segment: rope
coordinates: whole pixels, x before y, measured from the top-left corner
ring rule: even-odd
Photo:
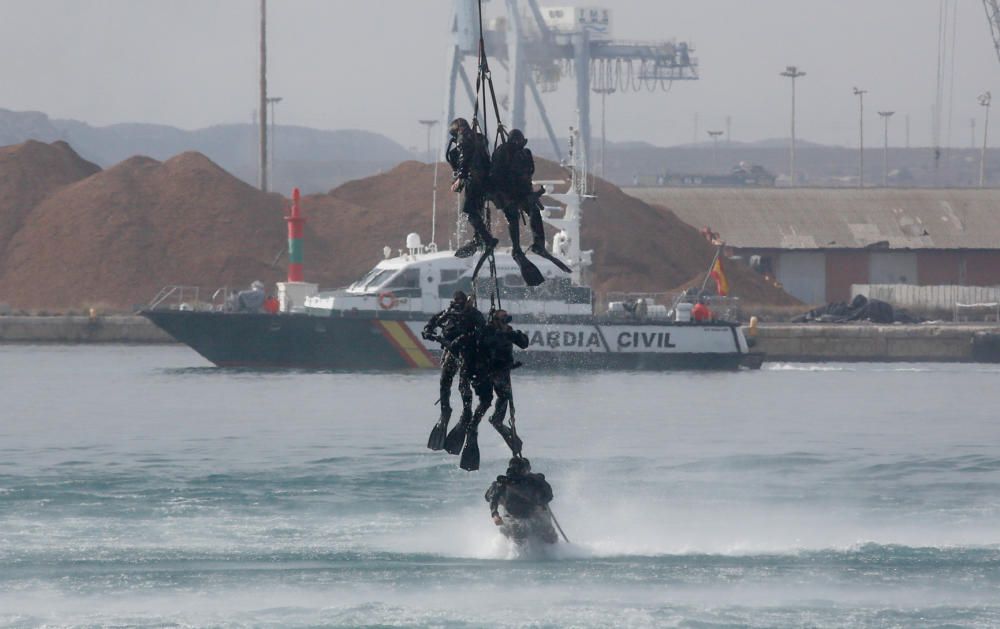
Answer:
[[[497,127],[493,145],[493,150],[507,139],[507,132],[502,122],[498,103],[485,49],[482,0],[478,0],[479,34],[479,65],[476,82],[476,98],[474,112],[473,133],[477,134],[480,129],[479,113],[480,109],[480,93],[482,97],[482,105],[483,113],[481,129],[482,137],[489,138],[488,130],[487,113],[489,104],[487,100],[487,88],[492,105]],[[491,312],[502,308],[499,284],[496,273],[495,257],[494,252],[490,251],[488,256],[490,277],[492,281],[490,300],[491,304]],[[484,219],[487,225],[492,227],[492,223],[490,205],[488,201],[484,205],[485,215]],[[478,293],[478,277],[474,276],[472,281],[474,293]]]

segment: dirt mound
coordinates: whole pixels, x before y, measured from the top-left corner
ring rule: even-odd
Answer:
[[[103,172],[81,159],[64,143],[49,145],[30,143],[0,150],[0,173],[10,173],[0,181],[0,214],[10,221],[17,208],[30,207],[30,212],[21,212],[0,255],[0,299],[20,308],[70,309],[97,302],[122,309],[145,303],[165,285],[188,285],[211,289],[222,286],[242,287],[257,279],[270,284],[284,278],[286,229],[283,219],[287,201],[277,194],[265,194],[235,178],[200,153],[184,153],[164,162],[145,157],[133,157]],[[381,260],[384,245],[398,252],[408,232],[417,232],[429,243],[434,165],[406,161],[387,173],[347,183],[327,193],[304,197],[306,278],[326,288],[346,285]],[[603,295],[610,291],[662,292],[679,286],[706,270],[714,251],[698,232],[667,211],[658,210],[628,196],[610,184],[598,182],[598,199],[584,203],[583,245],[595,250],[593,286]],[[449,192],[450,168],[439,167],[437,241],[443,247],[453,244],[456,213],[455,195]],[[764,286],[756,275],[733,266],[729,274],[734,293],[755,302],[782,304],[791,299],[779,290]],[[565,172],[554,163],[539,161],[539,179],[565,179]],[[506,233],[501,216],[494,224],[497,235]]]
[[[685,285],[695,277],[703,277],[714,255],[714,249],[699,232],[667,210],[655,208],[627,195],[612,184],[598,179],[596,186],[597,198],[583,203],[582,246],[595,251],[592,284],[602,296],[610,292],[666,292]],[[338,259],[342,270],[341,281],[348,282],[360,275],[380,259],[382,246],[401,247],[406,233],[416,232],[429,241],[431,200],[433,185],[433,165],[410,161],[403,163],[387,173],[347,183],[323,195],[308,197],[305,207],[317,231],[346,255]],[[732,264],[727,267],[732,293],[750,303],[787,304],[798,302],[748,269]],[[455,197],[448,189],[451,177],[450,168],[443,163],[439,168],[437,189],[438,195],[437,242],[443,247],[453,240],[456,217]],[[567,179],[567,172],[554,162],[538,160],[537,179]],[[502,219],[494,222],[494,233],[505,241],[506,228]]]
[[[28,141],[21,144],[0,147],[0,259],[7,244],[23,223],[24,219],[41,200],[59,188],[90,176],[100,171],[99,167],[83,159],[65,142],[44,143],[35,141]]]
[[[0,294],[19,307],[67,308],[97,302],[125,308],[148,301],[163,285],[178,284],[206,287],[244,286],[254,279],[273,281],[281,279],[285,265],[270,266],[273,259],[285,248],[284,200],[278,194],[264,194],[230,175],[201,154],[187,152],[162,163],[147,157],[135,157],[53,193],[35,208],[9,244],[0,278]]]

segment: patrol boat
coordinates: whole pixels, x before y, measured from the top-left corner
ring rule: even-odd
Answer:
[[[642,301],[609,303],[607,314],[596,315],[592,290],[584,280],[592,264],[592,252],[580,249],[581,205],[586,195],[574,168],[567,193],[545,195],[563,205],[545,208],[543,219],[558,230],[550,250],[572,269],[567,275],[546,258],[531,257],[547,279],[541,286],[527,287],[509,250],[495,250],[496,290],[484,271],[476,283],[472,282],[476,258],[457,259],[452,251],[423,245],[417,233],[407,235],[406,249],[394,257],[386,246],[383,260],[349,287],[324,292],[301,278],[301,220],[296,190],[289,222],[289,282],[277,283],[280,309],[274,314],[233,312],[221,307],[203,307],[186,301],[168,308],[164,296],[176,296],[177,290],[166,289],[141,315],[218,366],[348,370],[433,368],[439,365],[440,346],[420,336],[429,316],[446,308],[457,289],[476,295],[479,308],[485,312],[498,292],[502,307],[513,316],[515,327],[528,333],[531,345],[517,357],[527,367],[566,369],[736,369],[742,366],[760,367],[761,355],[751,354],[740,325],[727,321],[693,322],[690,303],[675,303],[671,308]]]

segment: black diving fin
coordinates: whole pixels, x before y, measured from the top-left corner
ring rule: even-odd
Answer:
[[[512,254],[513,258],[520,268],[521,274],[525,282],[529,286],[534,287],[544,283],[545,279],[538,267],[531,262],[521,251],[516,251]]]
[[[467,471],[475,471],[479,469],[480,465],[480,453],[478,445],[477,430],[471,430],[467,432],[464,447],[461,452],[460,468]]]
[[[463,449],[463,445],[466,441],[467,425],[466,421],[459,421],[452,429],[444,440],[443,444],[444,450],[453,455],[457,455],[461,453]]]
[[[448,424],[450,419],[450,410],[442,410],[442,414],[439,420],[433,428],[428,438],[427,447],[432,450],[437,451],[444,449],[445,440],[446,440]]]
[[[561,270],[566,273],[571,273],[573,270],[557,257],[551,253],[543,246],[532,245],[530,249],[531,252],[550,261],[557,266]]]

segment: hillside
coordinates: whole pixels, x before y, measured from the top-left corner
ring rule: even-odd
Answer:
[[[18,308],[68,309],[95,303],[124,310],[145,303],[166,284],[198,286],[211,291],[221,286],[242,287],[257,279],[270,284],[284,277],[286,228],[283,218],[287,201],[277,194],[265,194],[231,175],[201,153],[184,153],[163,162],[147,157],[132,157],[104,171],[78,157],[65,143],[30,144],[0,150],[0,236],[0,300]],[[383,174],[349,182],[323,194],[306,195],[303,200],[306,223],[305,264],[307,279],[326,287],[345,286],[381,260],[383,247],[402,248],[407,232],[418,232],[429,243],[433,165],[409,161]],[[658,211],[605,182],[599,182],[599,198],[584,203],[583,246],[595,249],[593,285],[601,295],[611,291],[664,292],[704,274],[714,252],[698,232],[668,212]],[[734,293],[755,302],[788,303],[789,297],[752,274],[731,270]],[[454,231],[456,212],[447,167],[439,171],[437,242],[446,247]],[[560,179],[564,173],[552,162],[539,162],[539,178]],[[506,231],[501,219],[494,227],[499,236]]]

